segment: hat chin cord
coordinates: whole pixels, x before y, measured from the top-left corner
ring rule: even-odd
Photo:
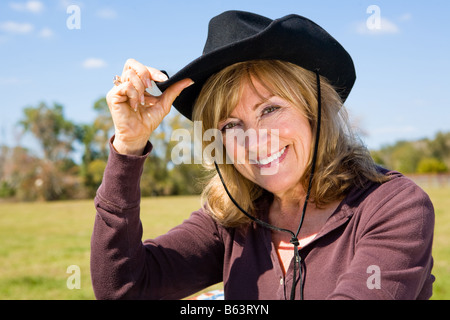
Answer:
[[[303,300],[303,290],[302,267],[301,263],[302,261],[298,246],[299,246],[298,236],[302,226],[304,219],[308,202],[310,195],[316,164],[320,133],[321,119],[321,90],[319,69],[315,69],[316,76],[318,109],[317,118],[316,137],[310,175],[308,188],[302,211],[300,222],[296,233],[287,229],[277,227],[261,220],[251,215],[242,208],[231,195],[226,185],[216,162],[214,160],[214,164],[226,192],[230,199],[234,204],[243,214],[256,223],[265,228],[276,231],[288,233],[291,235],[290,243],[294,246],[293,280],[290,299],[295,300],[295,289],[297,281],[297,267],[299,272],[300,292],[300,300]]]

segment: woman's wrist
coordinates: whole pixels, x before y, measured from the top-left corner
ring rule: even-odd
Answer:
[[[129,155],[142,156],[146,145],[148,140],[136,142],[130,143],[132,142],[125,142],[121,139],[116,136],[115,136],[112,144],[115,150],[120,154]]]

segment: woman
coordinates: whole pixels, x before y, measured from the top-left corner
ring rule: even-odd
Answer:
[[[306,18],[290,15],[273,21],[248,12],[228,11],[212,19],[203,55],[169,79],[163,72],[129,59],[107,97],[115,127],[115,135],[111,140],[111,154],[96,199],[97,214],[92,240],[91,269],[94,290],[98,299],[115,298],[180,299],[223,280],[226,299],[429,299],[433,284],[431,251],[434,223],[434,211],[428,196],[410,180],[399,174],[376,166],[365,148],[350,132],[343,105],[355,81],[353,62],[347,52],[324,30]],[[142,229],[139,218],[139,181],[145,159],[153,147],[147,140],[169,111],[172,104],[189,119],[202,122],[203,130],[217,129],[223,144],[223,151],[212,154],[215,172],[203,193],[204,206],[191,214],[190,218],[164,235],[141,243]],[[164,93],[159,97],[148,94],[145,89],[151,87],[153,80]],[[255,132],[254,139],[245,134]]]

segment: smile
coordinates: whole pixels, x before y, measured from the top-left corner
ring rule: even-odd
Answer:
[[[278,152],[273,154],[269,157],[264,159],[256,160],[255,161],[257,165],[267,165],[283,156],[287,148],[288,147],[285,147]]]

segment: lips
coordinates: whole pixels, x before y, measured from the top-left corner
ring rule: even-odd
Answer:
[[[288,147],[286,146],[278,152],[273,154],[270,156],[269,157],[257,160],[255,160],[255,164],[261,167],[271,166],[269,165],[273,164],[271,163],[277,160],[281,161],[284,158]]]

